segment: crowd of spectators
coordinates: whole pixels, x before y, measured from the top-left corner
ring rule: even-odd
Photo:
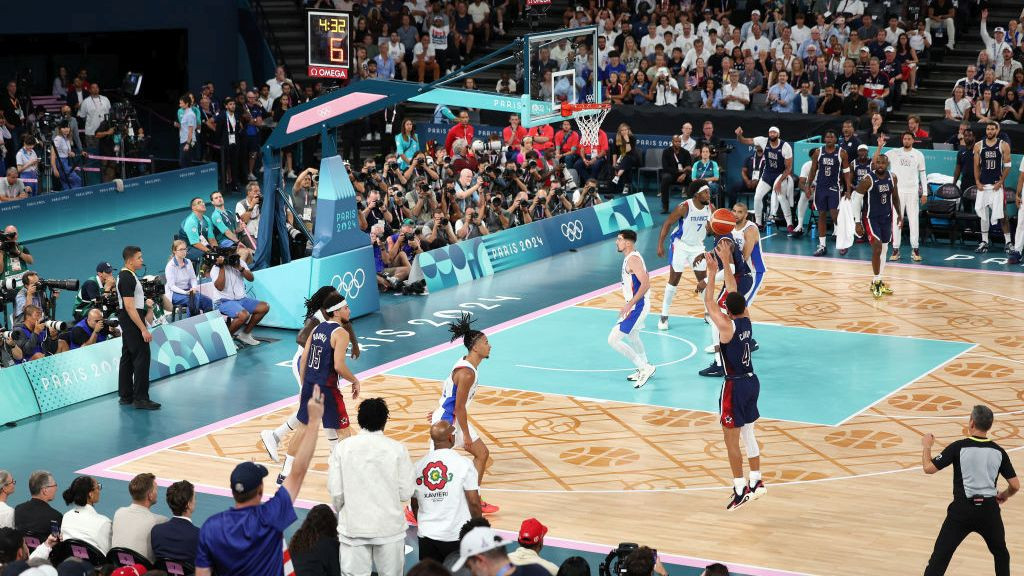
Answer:
[[[284,533],[298,521],[295,505],[309,471],[324,407],[319,387],[308,402],[309,424],[294,441],[299,442],[291,472],[268,498],[263,494],[267,468],[252,461],[236,464],[228,480],[234,506],[207,518],[201,525],[193,520],[197,490],[185,479],[166,487],[164,498],[171,516],[156,513],[160,493],[153,473],[138,473],[128,484],[128,496],[110,518],[96,509],[103,496],[103,483],[91,476],[76,476],[62,492],[56,476],[40,469],[28,477],[28,499],[12,507],[18,481],[8,472],[0,469],[0,571],[6,576],[71,574],[87,576],[126,576],[180,574],[246,576],[332,576],[369,574],[372,569],[381,576],[401,576],[406,573],[405,535],[411,526],[419,541],[418,562],[407,573],[422,576],[447,576],[457,572],[480,576],[591,576],[595,573],[584,557],[572,556],[558,565],[543,556],[548,527],[534,517],[523,520],[518,532],[516,549],[496,533],[482,514],[474,463],[454,450],[455,428],[444,420],[430,427],[431,450],[415,464],[402,444],[383,435],[390,416],[386,400],[372,397],[359,403],[357,418],[361,431],[337,444],[329,455],[327,485],[332,503],[315,505],[288,541]],[[617,573],[627,576],[668,576],[654,549],[622,544],[617,551]],[[728,568],[715,562],[704,570],[706,576],[729,576]],[[52,504],[59,494],[67,509],[62,513]],[[72,545],[85,552],[72,554]]]

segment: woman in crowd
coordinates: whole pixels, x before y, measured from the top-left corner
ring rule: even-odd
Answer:
[[[626,36],[623,49],[620,55],[620,60],[625,67],[628,73],[631,73],[638,68],[640,61],[644,57],[639,49],[633,36]]]
[[[62,495],[65,503],[71,507],[63,516],[61,523],[61,536],[62,540],[75,539],[83,541],[97,548],[105,555],[111,547],[111,535],[112,523],[110,518],[98,513],[93,506],[100,501],[102,485],[91,476],[80,476],[75,479]]]
[[[971,100],[965,96],[965,92],[962,85],[958,85],[953,88],[952,96],[945,101],[945,118],[956,121],[969,120],[973,105]]]
[[[898,38],[896,48],[896,55],[897,60],[901,61],[903,73],[908,80],[909,87],[912,92],[916,92],[917,88],[917,71],[919,63],[919,59],[917,53],[911,46],[909,42],[909,36],[905,33],[901,33]]]
[[[649,94],[650,84],[645,73],[638,69],[632,73],[627,93],[624,99],[620,99],[620,101],[637,105],[642,105],[648,102],[647,95]]]
[[[273,102],[271,114],[274,122],[279,123],[285,114],[292,107],[292,98],[291,94],[282,94]],[[282,170],[286,178],[297,178],[293,168],[293,161],[295,145],[289,145],[281,149],[282,159]]]
[[[851,28],[849,39],[845,47],[845,56],[856,61],[859,57],[861,47],[865,45],[859,35],[858,31]]]
[[[1016,124],[1021,122],[1024,115],[1024,104],[1017,92],[1008,90],[1005,95],[998,114],[999,122],[1006,124]]]
[[[288,546],[296,576],[335,576],[340,575],[339,544],[337,529],[337,516],[327,504],[318,504],[311,509],[302,524],[292,537]]]
[[[721,103],[722,95],[721,90],[716,87],[715,78],[709,77],[705,81],[704,86],[700,93],[701,101],[701,108],[708,109],[721,109],[722,107]]]
[[[213,304],[211,298],[200,293],[198,279],[193,264],[186,256],[188,249],[188,245],[185,240],[177,239],[173,241],[171,255],[165,267],[165,296],[169,298],[174,308],[187,307],[190,316],[201,312],[205,313],[213,310]]]
[[[395,136],[396,154],[397,154],[400,167],[403,171],[408,169],[414,157],[420,149],[413,121],[410,119],[405,119],[402,124],[401,132]]]
[[[614,168],[614,175],[612,182],[617,192],[621,193],[631,171],[639,162],[639,154],[636,148],[636,139],[627,123],[620,124],[616,133],[612,159]]]
[[[695,64],[694,70],[687,75],[684,86],[681,87],[686,91],[699,91],[704,85],[705,80],[710,76],[710,72],[706,69],[706,64],[703,58],[697,58]]]
[[[977,122],[985,122],[994,121],[998,122],[1000,115],[1000,106],[998,102],[993,99],[992,89],[985,89],[980,97],[974,104],[974,108],[973,112]]]
[[[789,76],[789,83],[794,89],[798,91],[804,82],[809,82],[809,76],[806,71],[803,60],[795,59],[792,64],[792,71]]]

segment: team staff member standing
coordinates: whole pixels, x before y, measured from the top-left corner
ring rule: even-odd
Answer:
[[[954,497],[935,543],[933,552],[924,572],[925,576],[940,576],[944,574],[957,547],[972,532],[978,532],[994,556],[995,576],[1010,576],[1010,557],[1005,540],[1005,529],[1001,518],[1000,507],[1021,488],[1007,453],[987,436],[994,419],[993,411],[985,405],[975,405],[968,421],[969,436],[951,443],[934,459],[930,454],[935,439],[932,433],[922,436],[922,468],[926,474],[933,474],[952,464],[954,468]],[[1008,481],[1008,486],[1002,493],[995,490],[999,474]]]
[[[141,283],[136,279],[136,272],[142,268],[144,264],[141,247],[128,245],[123,250],[124,266],[118,275],[116,284],[119,306],[117,314],[122,334],[122,351],[119,370],[119,393],[121,405],[133,404],[136,409],[149,410],[158,410],[161,405],[149,399],[150,342],[152,337],[143,320],[146,314],[145,299]]]
[[[897,178],[897,190],[900,200],[901,214],[893,213],[893,253],[888,260],[899,261],[902,231],[895,227],[897,215],[909,224],[912,252],[911,257],[914,262],[922,261],[919,250],[919,212],[921,204],[927,202],[927,178],[924,155],[913,147],[915,136],[910,132],[904,132],[902,136],[902,147],[889,150],[885,153],[889,160],[889,169]]]

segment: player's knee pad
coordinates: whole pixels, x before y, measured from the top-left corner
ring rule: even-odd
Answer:
[[[740,435],[744,445],[746,453],[748,458],[752,458],[759,457],[759,448],[755,436],[753,424],[744,424],[740,430]]]

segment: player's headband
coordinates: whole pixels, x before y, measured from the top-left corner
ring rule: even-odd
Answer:
[[[707,191],[710,193],[710,187],[706,185],[702,185],[697,191],[697,194]]]
[[[342,296],[342,301],[337,304],[327,309],[327,313],[332,313],[342,308],[347,306],[347,304],[343,297]]]

